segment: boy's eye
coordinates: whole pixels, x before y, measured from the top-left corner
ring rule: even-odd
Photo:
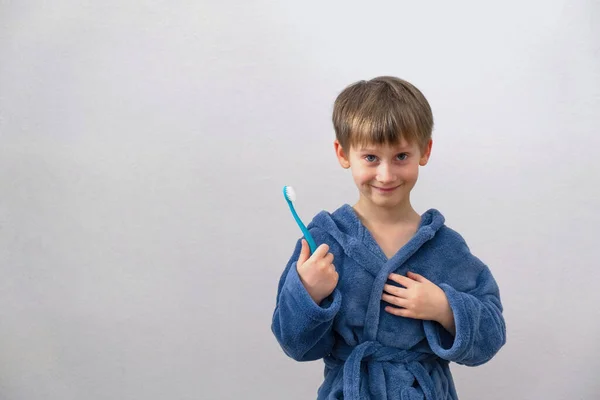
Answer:
[[[400,153],[402,154],[398,154],[398,156],[397,156],[399,160],[403,161],[407,159],[408,158],[408,154],[406,153]]]
[[[368,162],[372,162],[376,161],[377,157],[373,155],[367,155],[363,157],[365,158],[364,159]]]

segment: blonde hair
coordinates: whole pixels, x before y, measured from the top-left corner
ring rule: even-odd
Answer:
[[[354,83],[345,88],[335,100],[332,119],[337,139],[344,150],[348,151],[351,147],[371,144],[380,145],[396,145],[403,139],[411,144],[417,143],[420,149],[424,150],[431,138],[434,123],[431,108],[425,97],[415,86],[404,80],[389,76],[382,76],[366,81],[362,80]]]

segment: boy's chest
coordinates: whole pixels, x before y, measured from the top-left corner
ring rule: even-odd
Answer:
[[[414,230],[398,230],[394,231],[374,230],[370,233],[388,259],[392,258],[400,249],[410,241],[414,234]]]

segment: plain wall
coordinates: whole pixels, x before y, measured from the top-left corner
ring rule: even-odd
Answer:
[[[349,173],[338,166],[333,150],[332,103],[347,84],[381,75],[395,75],[413,82],[430,100],[436,121],[431,163],[423,169],[412,200],[419,213],[433,207],[444,213],[448,225],[463,234],[473,253],[489,265],[501,287],[509,342],[491,362],[475,369],[452,365],[460,399],[591,399],[599,397],[600,308],[598,243],[600,219],[600,50],[600,3],[592,1],[420,2],[134,1],[0,1],[0,398],[8,400],[191,399],[314,399],[323,374],[322,362],[298,363],[284,356],[270,330],[278,279],[300,233],[280,192],[283,185],[295,186],[298,212],[307,224],[315,213],[357,201],[357,193]]]

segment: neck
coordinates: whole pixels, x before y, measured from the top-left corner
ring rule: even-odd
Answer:
[[[353,207],[355,211],[363,222],[368,221],[368,225],[389,226],[393,226],[398,224],[417,223],[420,221],[420,215],[413,209],[409,199],[400,205],[391,208],[377,207],[369,203],[361,197]]]

